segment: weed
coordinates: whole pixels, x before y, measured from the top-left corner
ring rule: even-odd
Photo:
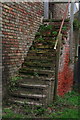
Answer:
[[[15,120],[18,118],[23,118],[25,117],[21,114],[18,114],[14,113],[11,109],[7,108],[5,108],[4,110],[3,108],[3,113],[4,113],[2,117],[3,119],[7,118],[10,119],[8,118],[12,119],[10,118],[15,118]]]
[[[63,25],[62,30],[66,30],[67,28],[68,27],[64,26]]]
[[[20,79],[21,81],[22,77],[18,76],[14,76],[16,77],[11,77],[9,82],[8,85],[8,89],[9,91],[13,91],[19,89],[14,85],[17,85]]]
[[[52,30],[52,25],[43,25],[40,27],[40,31]]]
[[[40,32],[36,32],[36,36],[40,36]]]
[[[38,73],[36,72],[34,72],[34,76],[39,77]]]
[[[41,37],[37,39],[40,41],[44,41],[45,40]]]
[[[4,118],[13,118],[15,117],[15,120],[16,120],[16,118],[25,118],[23,117],[27,118],[27,117],[29,118],[38,117],[42,118],[40,117],[49,118],[54,118],[58,119],[61,118],[59,119],[64,118],[68,118],[72,119],[72,118],[76,119],[79,118],[79,114],[78,109],[80,105],[79,100],[80,100],[80,96],[77,92],[73,91],[71,92],[70,92],[64,95],[63,97],[57,96],[57,98],[56,102],[53,102],[55,103],[49,105],[49,106],[45,108],[42,106],[29,106],[26,104],[26,100],[24,105],[23,108],[22,107],[20,111],[22,111],[22,112],[20,115],[19,113],[17,114],[14,113],[13,110],[8,109],[4,109],[3,119]],[[16,108],[17,110],[18,105]],[[23,116],[22,114],[23,112]]]
[[[52,30],[52,25],[47,25],[46,28],[46,30]]]
[[[52,33],[53,35],[57,35],[59,33],[57,31],[53,31]]]
[[[30,107],[30,106],[25,103],[24,108],[25,115],[26,114],[30,114],[32,111]]]

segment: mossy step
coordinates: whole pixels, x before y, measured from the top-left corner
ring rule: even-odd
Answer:
[[[40,46],[42,45],[34,45],[34,47],[31,47],[30,50],[52,50],[54,48],[51,46],[46,47],[48,46],[45,47],[44,45]]]
[[[49,45],[49,47],[52,43],[54,45],[55,44],[55,40],[53,41],[52,41],[48,39],[42,41],[37,39],[36,40],[35,39],[33,44],[34,46],[37,42],[38,47],[39,45],[42,46],[40,45],[44,46]],[[44,37],[48,37],[47,36],[44,36]],[[49,37],[50,37],[52,36],[48,36]]]
[[[29,98],[33,99],[31,98],[36,99],[42,99],[46,98],[46,95],[40,94],[32,94],[25,92],[25,93],[21,91],[16,91],[18,92],[12,92],[11,95],[15,97],[24,98],[25,98],[29,99],[27,98],[31,99]]]
[[[29,51],[28,56],[34,56],[34,57],[38,56],[50,58],[52,57],[52,59],[55,59],[56,53],[52,52],[51,54],[51,52],[45,53],[37,52],[39,53],[30,52]]]
[[[10,97],[8,101],[11,103],[17,104],[20,105],[31,105],[42,106],[44,104],[34,101],[27,101],[29,100],[19,98],[11,97],[11,99]]]
[[[44,91],[44,94],[46,90],[44,89],[37,88],[33,87],[35,88],[31,87],[26,87],[17,85],[18,86],[14,87],[16,88],[9,92],[11,96],[13,94],[11,93],[22,92],[20,93],[31,94],[42,94]],[[30,84],[30,82],[26,83],[28,82],[24,82],[23,84]],[[36,83],[35,81],[35,84],[41,84],[42,86],[42,83]],[[33,82],[32,84],[34,85]],[[32,81],[31,80],[31,82],[32,82]]]
[[[50,55],[54,53],[55,55],[55,50],[54,49],[42,50],[43,49],[39,50],[35,49],[36,50],[29,50],[28,54],[29,53],[33,53],[33,54],[37,53],[44,54],[49,54]]]
[[[37,49],[36,47],[36,49],[32,50],[34,49],[28,51],[30,52],[34,52],[39,53],[43,53],[51,51],[53,49],[43,49],[45,50],[41,49]]]
[[[34,86],[34,84],[47,85],[48,85],[49,80],[50,81],[54,81],[54,77],[48,77],[50,78],[46,77],[43,77],[35,76],[21,75],[22,80],[18,83],[22,83],[31,84],[31,82]]]
[[[36,61],[38,62],[24,62],[23,66],[24,66],[28,67],[26,66],[31,67],[39,68],[48,69],[53,69],[51,68],[55,67],[55,61],[54,63],[53,61],[54,64],[51,63],[53,62],[50,63],[44,63],[40,62]]]
[[[37,77],[34,76],[22,75],[19,76],[22,78],[21,84],[22,83],[27,80],[28,82],[28,80],[31,81],[29,80],[35,81],[33,80],[38,81],[40,80],[41,81],[53,81],[55,79],[52,77],[47,78],[49,77],[43,77],[35,76]]]
[[[21,73],[26,75],[37,76],[44,76],[49,77],[50,76],[51,77],[54,73],[56,71],[48,70],[44,70],[36,69],[26,68],[22,68],[18,71]]]
[[[40,89],[45,89],[49,86],[47,85],[35,84],[30,84],[32,83],[28,84],[24,83],[19,83],[19,86],[22,87],[27,88]]]
[[[53,25],[55,26],[51,25],[53,26],[52,30],[46,30],[48,31],[44,30],[45,31],[40,30],[39,33],[40,31],[40,36],[35,36],[36,39],[39,39],[39,41],[45,41],[42,39],[44,37],[57,37],[58,33],[59,33],[60,27],[59,25]],[[62,29],[62,33],[64,30],[67,31],[71,28],[70,27],[69,25],[64,25]],[[58,32],[56,34],[53,32]],[[42,37],[41,39],[41,35]],[[66,33],[65,34],[66,36]],[[63,35],[64,37],[64,34]]]
[[[36,53],[32,52],[27,54],[29,55],[27,56],[39,57],[47,57],[49,60],[49,58],[54,59],[56,60],[56,56],[55,58],[56,54],[57,53],[52,53],[50,52],[42,54],[43,53]]]
[[[62,19],[43,19],[43,22],[62,22]],[[65,19],[64,23],[65,21],[65,23],[70,21],[70,19]]]
[[[27,61],[27,62],[32,61],[40,61],[45,63],[48,62],[46,63],[53,62],[54,57],[53,59],[53,57],[49,57],[49,58],[45,56],[28,56],[26,57],[24,62]]]

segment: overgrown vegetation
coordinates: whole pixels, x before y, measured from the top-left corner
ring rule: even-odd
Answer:
[[[62,30],[67,30],[67,28],[68,27],[64,26],[63,25]]]
[[[63,97],[57,96],[57,98],[56,102],[55,102],[47,107],[47,108],[39,106],[29,106],[26,104],[23,106],[13,105],[8,106],[8,108],[4,108],[3,111],[3,118],[14,118],[16,120],[18,118],[26,118],[24,119],[29,118],[66,118],[73,119],[71,118],[78,119],[80,117],[79,112],[80,102],[79,102],[80,100],[80,96],[78,92],[73,91],[68,93]]]
[[[15,77],[11,77],[8,84],[8,91],[13,91],[17,89],[16,86],[18,84],[19,80],[23,79],[19,76],[13,76]]]
[[[36,32],[36,36],[40,36],[42,34],[40,32]]]
[[[41,25],[40,27],[40,31],[52,30],[52,25]]]
[[[57,35],[59,33],[57,31],[53,31],[52,33],[53,35]]]

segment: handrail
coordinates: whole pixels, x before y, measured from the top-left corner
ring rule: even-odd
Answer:
[[[59,36],[61,33],[64,22],[64,21],[66,17],[69,5],[71,0],[68,0],[68,3],[64,14],[62,22],[60,28],[56,41],[54,48],[55,50],[56,48],[59,40]]]

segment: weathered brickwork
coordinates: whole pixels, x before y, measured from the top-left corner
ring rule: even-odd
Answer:
[[[10,76],[14,76],[18,71],[18,70],[21,66],[23,62],[25,57],[27,54],[28,50],[31,45],[33,40],[34,40],[35,34],[39,27],[41,23],[41,18],[43,14],[43,4],[38,2],[33,3],[29,2],[25,3],[12,3],[14,2],[9,3],[7,2],[2,4],[2,32],[4,36],[2,37],[3,51],[3,93],[6,93],[7,81],[9,80],[7,80]]]
[[[53,7],[54,7],[54,10],[53,15],[54,19],[63,19],[63,16],[66,9],[66,5],[68,4],[64,3],[66,4],[59,3],[55,3]],[[67,19],[68,16],[68,12],[66,17]]]
[[[72,89],[73,79],[73,68],[71,63],[70,62],[70,48],[69,39],[70,41],[69,36],[67,40],[65,37],[65,45],[64,43],[63,48],[62,52],[61,50],[62,54],[60,57],[59,71],[58,76],[58,95],[62,96],[66,93],[70,91]]]
[[[29,2],[25,3],[3,3],[2,12],[2,23],[3,31],[2,31],[4,36],[3,39],[3,65],[6,69],[4,70],[7,72],[6,70],[9,70],[9,74],[12,74],[18,70],[18,69],[21,65],[24,60],[24,58],[27,54],[27,52],[32,43],[33,40],[36,32],[39,27],[39,26],[41,23],[41,19],[43,12],[43,5],[40,3],[32,3]]]

